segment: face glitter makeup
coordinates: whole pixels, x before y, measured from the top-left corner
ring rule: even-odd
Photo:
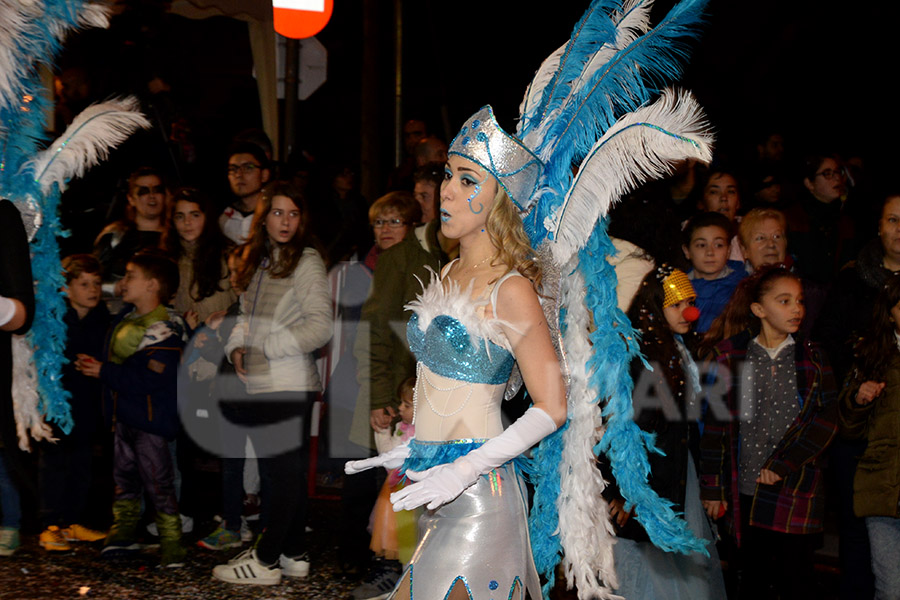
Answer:
[[[481,192],[481,183],[474,185],[474,190],[467,200],[469,205],[469,209],[475,214],[480,214],[484,209],[484,204],[479,202],[479,209],[475,210],[472,206],[473,201]]]

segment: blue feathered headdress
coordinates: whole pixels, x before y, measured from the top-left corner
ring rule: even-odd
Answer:
[[[652,29],[649,24],[650,0],[594,0],[574,28],[570,39],[544,61],[528,88],[520,108],[517,136],[543,164],[534,195],[520,206],[525,229],[545,266],[544,291],[557,302],[544,307],[559,330],[559,346],[569,374],[568,424],[537,447],[529,471],[536,490],[530,523],[536,565],[546,579],[545,596],[553,585],[556,566],[561,558],[568,583],[577,587],[579,598],[608,598],[617,586],[612,550],[614,538],[603,493],[605,484],[594,462],[608,460],[621,492],[655,545],[672,552],[707,551],[668,502],[650,489],[648,453],[656,451],[652,436],[638,428],[632,418],[630,362],[639,352],[632,326],[617,305],[615,271],[606,259],[615,252],[606,230],[605,216],[614,202],[647,180],[669,174],[676,162],[689,158],[704,162],[710,161],[712,139],[700,107],[689,93],[664,88],[681,74],[681,66],[701,22],[706,0],[682,0]]]

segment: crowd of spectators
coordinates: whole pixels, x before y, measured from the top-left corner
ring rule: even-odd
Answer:
[[[354,166],[319,169],[315,160],[277,162],[267,137],[256,129],[239,133],[221,157],[221,175],[231,193],[216,198],[219,181],[179,187],[150,159],[115,177],[124,182],[122,198],[98,198],[110,221],[90,224],[96,236],[78,230],[65,248],[71,366],[64,375],[77,425],[64,458],[56,446],[40,443],[41,545],[49,552],[68,550],[72,542],[105,539],[105,555],[133,551],[139,525],[151,524],[164,543],[161,563],[175,566],[184,560],[182,535],[197,526],[198,545],[211,552],[237,548],[263,533],[258,545],[214,571],[217,578],[237,583],[277,583],[282,576],[305,576],[310,569],[304,543],[307,469],[329,469],[343,460],[373,455],[377,436],[400,424],[401,389],[416,372],[403,332],[404,307],[421,289],[421,283],[455,256],[454,242],[441,235],[438,208],[447,144],[416,118],[403,126],[405,155],[376,199],[361,196]],[[692,283],[700,316],[691,333],[698,344],[684,343],[699,362],[714,343],[735,336],[733,296],[743,280],[777,264],[802,283],[805,311],[797,336],[820,343],[840,391],[853,374],[854,344],[867,333],[880,290],[900,272],[900,196],[857,185],[861,171],[849,169],[847,157],[822,150],[794,163],[786,158],[784,135],[773,131],[757,145],[755,161],[675,164],[671,177],[641,187],[619,202],[609,215],[620,308],[627,310],[647,275],[663,265],[681,269]],[[866,525],[853,509],[853,478],[866,441],[857,434],[825,443],[826,502],[835,506],[841,542],[842,597],[871,598],[873,583]],[[387,474],[371,470],[343,478],[340,559],[344,570],[367,575],[355,597],[363,599],[389,588],[399,574],[395,554],[373,564],[369,519]],[[92,443],[108,454],[113,473],[94,473],[97,482],[116,481],[116,495],[105,509],[88,511]],[[313,403],[328,404],[326,424],[320,426],[327,460],[310,466],[306,455]],[[222,482],[219,500],[210,504],[194,472],[215,463]],[[126,415],[121,407],[135,391],[123,373],[143,382],[139,393],[151,394],[141,415]],[[286,434],[276,426],[292,422],[289,448],[276,447]],[[62,504],[61,489],[69,489],[78,502]],[[168,347],[182,356],[170,365]]]

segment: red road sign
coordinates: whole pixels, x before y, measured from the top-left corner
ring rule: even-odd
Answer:
[[[322,30],[329,20],[333,10],[333,0],[273,0],[274,26],[276,32],[286,37],[300,39],[312,37]]]

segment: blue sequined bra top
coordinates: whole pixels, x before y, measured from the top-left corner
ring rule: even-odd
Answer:
[[[416,300],[405,306],[413,313],[407,324],[407,337],[411,350],[418,360],[435,373],[448,378],[465,382],[497,385],[508,383],[515,360],[500,326],[504,323],[498,319],[482,319],[476,312],[477,307],[488,305],[488,300],[478,301],[470,297],[470,288],[462,291],[457,283],[449,281],[445,284],[434,274],[431,281]],[[495,301],[497,290],[504,280],[519,273],[513,271],[503,277],[494,284],[491,301]]]

